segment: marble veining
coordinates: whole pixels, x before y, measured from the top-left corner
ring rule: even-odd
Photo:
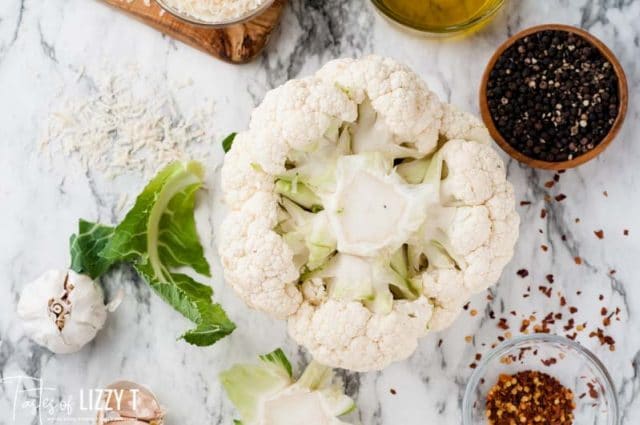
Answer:
[[[618,138],[602,156],[576,170],[566,171],[552,190],[544,187],[554,173],[531,170],[504,156],[519,201],[532,202],[518,208],[522,221],[516,254],[496,287],[475,297],[468,308],[479,312],[473,317],[466,311],[450,330],[424,338],[414,356],[379,373],[358,374],[342,372],[348,391],[360,406],[355,419],[366,425],[459,424],[463,391],[476,353],[484,353],[502,332],[490,316],[507,317],[515,310],[512,331],[516,335],[519,317],[558,310],[558,297],[547,298],[536,290],[548,273],[554,274],[553,290],[564,293],[569,304],[577,307],[576,323],[587,322],[589,330],[600,326],[600,307],[620,308],[620,319],[606,329],[617,341],[613,352],[583,332],[577,337],[606,363],[617,386],[623,425],[640,424],[640,295],[637,274],[640,203],[640,145],[636,139],[640,116],[637,98],[640,93],[640,0],[511,0],[489,26],[472,36],[453,40],[428,40],[401,30],[379,17],[367,0],[292,0],[267,51],[252,64],[239,67],[224,64],[160,34],[94,0],[3,0],[0,4],[0,224],[3,231],[0,250],[0,425],[56,423],[41,410],[48,423],[24,411],[13,417],[14,376],[40,377],[58,402],[75,397],[84,389],[99,388],[122,377],[144,383],[154,390],[168,410],[168,424],[231,424],[235,413],[216,380],[219,370],[282,345],[299,368],[308,360],[306,353],[287,339],[285,325],[246,308],[222,282],[220,265],[215,250],[216,227],[225,213],[217,189],[222,153],[218,146],[208,167],[209,190],[203,197],[197,218],[215,276],[210,284],[239,328],[231,337],[206,350],[175,341],[187,323],[149,291],[129,269],[116,270],[104,280],[108,298],[123,286],[127,297],[95,341],[75,355],[55,356],[25,338],[14,310],[22,286],[48,268],[61,267],[68,263],[67,240],[79,217],[113,222],[120,217],[114,206],[120,193],[136,194],[142,185],[140,179],[130,179],[113,185],[93,173],[83,173],[60,158],[57,164],[48,164],[36,148],[41,128],[57,99],[76,92],[79,86],[91,92],[91,80],[105,64],[137,63],[147,72],[166,82],[192,78],[194,87],[185,96],[205,96],[217,102],[213,119],[217,138],[247,125],[249,113],[267,91],[289,79],[310,74],[331,58],[376,53],[401,59],[419,72],[445,100],[477,113],[477,87],[483,68],[495,47],[513,32],[538,23],[558,22],[581,26],[602,39],[618,56],[627,73],[631,101],[626,123]],[[563,202],[545,202],[545,194],[567,194]],[[531,274],[523,280],[515,273],[525,267]],[[552,326],[552,332],[564,333],[562,321]],[[606,237],[600,241],[592,232],[602,229]],[[521,297],[528,285],[532,287],[530,298]],[[542,207],[549,211],[545,219],[539,218]]]

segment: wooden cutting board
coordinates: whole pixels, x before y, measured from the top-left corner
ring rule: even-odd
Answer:
[[[286,0],[275,0],[272,6],[259,16],[245,23],[233,25],[222,29],[213,29],[188,23],[174,16],[167,12],[163,13],[159,5],[152,0],[148,7],[143,0],[135,0],[130,3],[126,0],[101,0],[104,2],[131,15],[135,18],[168,35],[178,40],[230,63],[239,64],[249,62],[261,53],[266,46],[273,31],[278,25]]]

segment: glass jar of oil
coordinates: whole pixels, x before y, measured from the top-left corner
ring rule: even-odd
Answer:
[[[413,29],[434,35],[445,35],[457,33],[473,29],[485,22],[497,12],[503,4],[505,0],[372,0],[373,4],[387,17],[396,22]]]

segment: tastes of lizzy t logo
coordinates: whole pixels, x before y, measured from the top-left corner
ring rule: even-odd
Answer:
[[[43,425],[65,423],[95,424],[96,418],[99,412],[106,414],[124,409],[137,410],[139,389],[112,389],[108,388],[80,389],[70,394],[62,394],[61,389],[46,385],[42,379],[25,376],[13,376],[11,377],[0,377],[0,423],[5,424],[28,425]]]

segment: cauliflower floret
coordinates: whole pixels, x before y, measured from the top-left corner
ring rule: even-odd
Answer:
[[[436,95],[427,88],[426,84],[419,76],[406,66],[391,59],[377,56],[369,56],[360,60],[342,59],[328,63],[317,74],[320,78],[345,90],[359,105],[368,98],[373,108],[389,131],[395,136],[393,142],[398,145],[410,141],[423,156],[432,152],[436,149],[442,113],[442,106]]]
[[[314,77],[293,80],[267,93],[264,100],[253,112],[249,129],[258,136],[253,139],[253,151],[257,162],[264,171],[273,175],[279,174],[285,171],[285,162],[288,152],[293,149],[305,152],[316,149],[323,138],[327,138],[335,142],[337,127],[344,122],[356,121],[357,115],[357,106],[344,92],[334,85],[329,85]]]
[[[232,209],[239,209],[250,198],[257,192],[272,193],[274,188],[274,181],[272,176],[260,170],[253,166],[252,154],[255,150],[250,147],[254,139],[253,134],[248,132],[238,134],[235,138],[233,147],[226,156],[224,165],[221,172],[221,184],[224,195],[225,201]]]
[[[236,291],[249,306],[279,318],[285,318],[296,311],[302,301],[302,297],[295,284],[300,274],[293,263],[293,253],[282,237],[271,229],[277,224],[277,202],[274,194],[259,192],[247,201],[241,210],[232,212],[225,220],[221,228],[219,253],[225,272],[225,280],[233,286]]]
[[[359,302],[346,302],[330,299],[318,307],[305,302],[301,307],[289,320],[289,334],[312,352],[316,361],[329,366],[345,368],[356,371],[364,371],[381,369],[391,362],[406,358],[415,351],[418,339],[426,334],[432,311],[431,305],[426,298],[422,297],[413,302],[395,301],[393,311],[386,315],[374,314]]]
[[[446,168],[446,177],[442,183],[442,196],[444,205],[480,205],[487,201],[496,191],[496,186],[505,180],[506,176],[503,162],[495,151],[488,145],[457,139],[446,143],[441,150]]]
[[[223,167],[223,191],[232,211],[222,227],[219,249],[227,280],[249,306],[289,321],[289,334],[321,363],[359,371],[380,369],[411,354],[424,334],[450,326],[471,294],[494,283],[511,257],[519,228],[515,202],[501,159],[490,146],[487,130],[477,119],[439,101],[415,72],[392,60],[373,56],[358,60],[344,59],[330,62],[314,76],[290,82],[268,93],[253,113],[249,131],[240,134]]]
[[[456,107],[450,104],[443,104],[443,111],[440,132],[447,140],[460,139],[482,143],[490,145],[493,141],[486,126],[477,118],[471,114],[460,110]]]
[[[422,276],[424,295],[434,302],[434,310],[429,325],[429,329],[433,331],[439,331],[444,329],[451,325],[459,315],[464,305],[469,299],[471,294],[464,284],[463,274],[459,271],[455,269],[433,269],[424,273]]]

